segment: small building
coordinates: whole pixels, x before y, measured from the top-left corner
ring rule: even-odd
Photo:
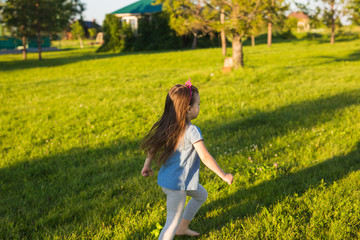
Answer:
[[[98,31],[102,30],[101,29],[101,26],[98,24],[97,24],[95,19],[91,20],[93,21],[83,21],[83,25],[82,23],[85,32],[88,32],[89,29],[94,28]]]
[[[96,33],[97,33],[101,32],[102,28],[99,24],[96,23],[95,19],[91,21],[89,21],[79,20],[82,27],[84,31],[85,35],[86,38],[90,38],[90,34],[89,29],[96,29]],[[73,39],[73,38],[71,30],[71,25],[69,25],[66,30],[62,33],[63,37],[62,38],[66,40],[70,40]],[[72,24],[75,23],[74,21]]]
[[[298,19],[297,26],[297,31],[300,32],[306,32],[310,31],[310,20],[308,16],[304,13],[300,11],[299,12],[295,12],[291,13],[288,17],[292,17]]]
[[[162,4],[153,5],[155,1],[151,0],[140,0],[136,2],[110,13],[121,19],[121,21],[125,22],[131,26],[132,30],[136,33],[138,28],[138,20],[143,17],[149,17],[150,20],[152,18],[150,17],[154,14],[162,11]]]

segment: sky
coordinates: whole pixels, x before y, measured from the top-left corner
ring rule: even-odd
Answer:
[[[113,12],[130,4],[139,1],[137,0],[82,0],[82,1],[85,5],[86,10],[85,10],[83,14],[84,20],[90,21],[94,19],[95,19],[98,24],[102,25],[104,19],[106,14]]]
[[[106,14],[110,13],[126,6],[130,4],[139,1],[137,0],[82,0],[82,2],[86,4],[85,5],[86,9],[83,14],[84,20],[89,21],[95,19],[98,24],[102,25],[104,19]],[[297,2],[305,3],[309,2],[306,0],[297,0]],[[295,10],[294,6],[292,6],[292,9]],[[286,1],[290,2],[290,0]]]

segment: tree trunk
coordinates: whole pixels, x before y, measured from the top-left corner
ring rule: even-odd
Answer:
[[[271,21],[270,23],[271,19],[268,20],[270,20],[268,24],[268,38],[267,43],[268,41],[268,47],[271,47],[272,43],[272,25]],[[269,18],[271,18],[270,16],[269,14]]]
[[[197,43],[197,33],[193,33],[194,37],[193,36],[192,49],[196,49]]]
[[[38,57],[39,61],[42,60],[41,51],[42,53],[41,44],[41,40],[40,31],[38,31],[37,36],[38,50]]]
[[[22,38],[23,50],[23,60],[27,60],[27,56],[26,41],[26,37],[24,34]]]
[[[81,49],[83,49],[84,48],[82,39],[78,33],[78,37]]]
[[[223,30],[221,30],[221,34],[222,50],[222,54],[225,58],[226,54],[226,38],[225,31]]]
[[[272,43],[272,20],[271,13],[272,12],[268,13],[268,22],[269,20],[268,25],[268,47],[271,47]],[[272,0],[272,2],[271,7],[272,5],[271,11],[273,11],[273,7],[275,6],[275,0]]]
[[[225,30],[223,29],[221,30],[221,34],[222,50],[222,54],[225,58],[226,54],[226,39]],[[225,16],[224,11],[225,10],[221,9],[220,21],[223,26],[225,21]]]
[[[60,31],[59,45],[59,49],[61,49],[61,43],[62,35]]]
[[[251,37],[251,41],[252,47],[255,47],[255,37],[252,33]]]
[[[235,33],[236,34],[233,34],[232,48],[233,52],[233,59],[234,69],[241,67],[239,66],[244,67],[243,56],[243,50],[241,37],[240,35]]]
[[[39,5],[37,0],[36,3],[36,8],[37,24],[37,36],[38,52],[38,58],[40,62],[42,60],[41,51],[41,38],[40,33],[41,33],[39,17]]]
[[[334,3],[335,0],[332,0],[331,5],[331,38],[330,43],[333,44],[334,44],[335,40],[335,24]]]
[[[243,59],[242,42],[241,40],[242,34],[236,33],[237,32],[233,33],[232,45],[233,63],[234,69],[241,67],[239,66],[244,67]],[[237,13],[239,12],[239,6],[237,2],[235,1],[233,1],[233,6],[231,18],[233,23],[236,27],[239,22]]]

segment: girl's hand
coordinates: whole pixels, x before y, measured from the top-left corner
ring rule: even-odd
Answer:
[[[225,181],[230,185],[232,184],[233,180],[233,175],[228,173],[227,173],[223,179]]]
[[[148,177],[150,173],[151,176],[153,176],[153,172],[151,168],[152,167],[148,167],[144,166],[141,172],[142,176],[147,177]]]

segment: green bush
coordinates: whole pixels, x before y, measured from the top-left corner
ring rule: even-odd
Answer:
[[[192,43],[193,37],[192,35],[181,36],[177,36],[176,32],[169,27],[169,16],[164,12],[163,12],[152,15],[151,18],[145,16],[139,19],[137,34],[133,34],[130,28],[123,28],[124,33],[125,37],[125,44],[124,51],[132,52],[133,51],[169,50],[180,49],[186,48],[190,48]],[[219,39],[216,34],[212,37],[208,35],[198,38],[197,45],[198,48],[215,47],[219,46]]]
[[[125,37],[121,27],[121,23],[119,22],[118,18],[113,15],[109,14],[107,14],[105,19],[103,23],[104,37],[104,44],[96,51],[99,52],[121,52],[123,49],[125,45]]]
[[[139,19],[138,30],[136,36],[126,39],[126,46],[125,51],[132,51],[155,50],[160,50],[179,49],[183,47],[182,38],[177,36],[174,30],[170,29],[169,24],[169,17],[164,13],[156,13],[151,18],[145,17]]]

